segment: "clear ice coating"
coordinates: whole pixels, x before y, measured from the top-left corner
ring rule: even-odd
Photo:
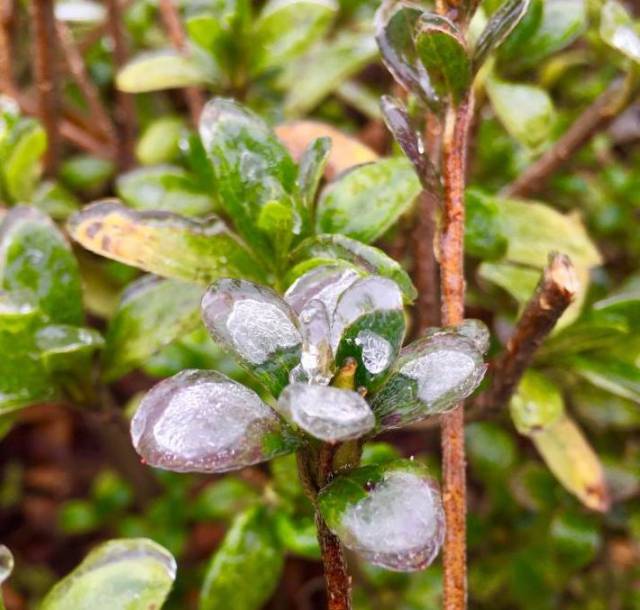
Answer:
[[[322,301],[318,300],[313,300],[306,305],[300,316],[303,340],[300,365],[308,382],[313,384],[328,385],[333,376],[334,368],[333,354],[330,343],[330,329],[328,313]]]
[[[288,305],[273,290],[242,280],[222,279],[211,285],[202,299],[202,313],[205,324],[216,341],[231,349],[245,361],[253,365],[263,364],[276,352],[301,345],[302,339],[295,316]]]
[[[296,280],[285,293],[284,298],[298,315],[301,315],[306,305],[313,300],[319,300],[324,304],[330,317],[332,316],[340,295],[361,276],[355,269],[339,265],[323,265],[314,268]]]
[[[391,470],[373,488],[365,498],[347,507],[342,516],[340,530],[336,532],[346,546],[373,564],[395,571],[412,571],[424,569],[435,559],[443,542],[444,534],[444,516],[439,492],[429,478],[416,472]]]
[[[383,372],[389,367],[393,353],[393,349],[390,343],[385,339],[376,333],[367,329],[362,329],[356,337],[355,342],[362,350],[362,362],[368,371],[373,374],[377,374]]]
[[[398,285],[390,279],[375,275],[359,279],[343,292],[338,301],[333,315],[332,326],[332,345],[335,352],[345,331],[360,318],[368,314],[389,311],[403,311],[402,295]]]
[[[0,545],[0,584],[7,580],[11,574],[13,570],[14,564],[14,559],[12,554],[10,550],[4,545]]]
[[[356,392],[328,386],[294,383],[286,388],[281,394],[276,408],[282,416],[315,438],[328,442],[338,442],[360,437],[372,430],[375,424],[374,415],[366,401]]]
[[[137,452],[152,466],[179,472],[222,472],[241,468],[287,452],[290,448],[283,437],[279,417],[253,391],[214,371],[186,370],[157,384],[143,399],[131,423],[131,436]]]

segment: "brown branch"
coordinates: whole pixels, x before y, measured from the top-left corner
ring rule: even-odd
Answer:
[[[136,128],[134,99],[131,95],[118,90],[116,94],[117,101],[115,110],[118,135],[118,158],[121,169],[126,169],[132,165],[134,157],[134,145]],[[113,44],[113,50],[114,64],[117,71],[127,62],[127,51],[122,24],[123,20],[122,13],[122,8],[118,0],[107,0],[108,16],[108,31]]]
[[[100,97],[100,93],[88,74],[81,54],[74,40],[73,35],[68,26],[60,21],[56,21],[56,30],[62,51],[69,69],[76,83],[86,99],[92,118],[99,126],[105,138],[115,145],[115,128]]]
[[[346,562],[340,541],[327,527],[319,512],[316,512],[316,523],[327,589],[328,605],[328,610],[351,610],[351,580],[348,575]]]
[[[174,48],[181,53],[187,52],[186,40],[186,36],[177,10],[172,0],[160,0],[159,5],[160,13],[171,42]],[[204,103],[202,92],[197,87],[185,87],[184,94],[190,113],[193,125],[197,128],[199,119]]]
[[[442,165],[444,189],[444,205],[440,241],[441,313],[443,325],[456,325],[464,320],[464,224],[465,220],[464,195],[468,131],[473,109],[473,100],[471,94],[456,106],[452,104],[448,107],[444,125]],[[443,486],[444,490],[443,499],[446,527],[444,546],[444,574],[443,593],[445,610],[465,610],[467,601],[466,554],[466,487],[464,429],[464,413],[461,404],[442,418]]]
[[[525,197],[541,190],[548,179],[597,133],[607,128],[612,121],[631,103],[637,90],[637,79],[631,74],[626,78],[616,79],[577,119],[559,140],[535,162],[526,169],[523,174],[503,190],[504,196],[519,197]]]
[[[33,0],[29,3],[31,21],[33,25],[33,66],[34,78],[38,94],[38,115],[47,134],[48,145],[45,157],[45,164],[48,170],[53,172],[57,165],[59,157],[58,104],[57,78],[55,62],[55,55],[56,51],[54,7],[53,0]]]
[[[9,95],[15,96],[16,89],[12,66],[12,40],[10,35],[12,24],[12,19],[13,13],[11,0],[0,0],[0,83],[4,83],[4,87]]]
[[[566,255],[555,253],[550,256],[548,265],[545,269],[534,294],[526,306],[505,349],[492,363],[491,370],[500,373],[493,376],[490,387],[482,394],[477,399],[467,415],[468,419],[476,419],[500,408],[507,404],[517,387],[522,376],[531,363],[536,352],[573,300],[579,288],[579,283],[572,263]]]

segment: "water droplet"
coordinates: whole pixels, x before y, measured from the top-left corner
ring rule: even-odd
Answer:
[[[388,341],[379,335],[365,328],[359,332],[355,340],[356,345],[360,346],[362,350],[362,361],[364,365],[370,373],[375,374],[381,373],[387,369],[391,363],[392,347]]]
[[[347,508],[342,516],[340,531],[336,532],[346,546],[373,564],[397,571],[411,571],[423,569],[431,563],[439,552],[444,536],[444,517],[439,493],[432,481],[425,476],[416,473],[398,470],[391,470],[385,474],[383,479],[373,487],[365,498]]]
[[[220,472],[241,468],[287,452],[286,442],[280,437],[281,427],[277,415],[251,390],[214,371],[187,370],[157,384],[143,399],[132,421],[131,432],[134,445],[139,454],[152,466],[180,472]]]
[[[0,585],[8,579],[12,572],[14,567],[14,559],[12,554],[8,547],[4,545],[0,545]]]
[[[301,313],[300,320],[302,328],[303,342],[301,357],[301,366],[306,375],[307,380],[312,384],[328,385],[333,375],[334,364],[333,359],[333,354],[330,343],[330,330],[328,314],[323,303],[318,300],[312,300]]]
[[[284,389],[278,401],[277,410],[289,421],[316,438],[329,442],[336,442],[361,437],[375,426],[375,418],[369,406],[363,398],[355,392],[327,386],[299,384],[293,384]]]

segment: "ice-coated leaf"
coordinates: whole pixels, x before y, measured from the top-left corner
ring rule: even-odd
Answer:
[[[243,365],[261,380],[276,397],[288,382],[288,374],[300,360],[302,339],[297,318],[287,303],[272,290],[246,281],[223,279],[216,282],[209,287],[202,300],[202,317],[213,339],[234,353]]]
[[[171,554],[161,546],[150,540],[141,538],[111,540],[99,546],[92,551],[75,570],[54,586],[44,599],[40,607],[41,610],[112,610],[118,609],[139,610],[160,609],[170,590],[176,574],[176,563]]]
[[[157,384],[143,398],[131,422],[131,434],[134,446],[146,462],[152,466],[178,472],[222,472],[239,469],[288,452],[293,448],[292,441],[284,435],[280,420],[272,409],[265,404],[255,392],[215,371],[186,370]]]
[[[432,104],[436,103],[437,97],[424,67],[419,60],[414,38],[414,34],[418,22],[424,10],[416,5],[408,3],[398,3],[393,0],[384,0],[377,12],[375,20],[376,34],[376,40],[384,63],[396,81],[402,85],[405,89],[422,97]]]
[[[87,249],[101,255],[165,277],[208,283],[220,277],[231,277],[255,279],[264,279],[265,273],[261,265],[234,234],[230,232],[222,220],[213,216],[203,219],[190,219],[169,212],[133,211],[115,200],[105,200],[86,207],[69,219],[68,228],[72,237]]]
[[[353,166],[374,161],[379,157],[373,150],[354,137],[343,133],[330,124],[312,120],[297,120],[284,123],[276,127],[275,131],[277,136],[285,145],[294,159],[300,164],[300,171],[298,181],[300,185],[306,174],[306,159],[320,152],[316,147],[321,148],[325,146],[314,142],[328,138],[331,143],[331,150],[324,170],[325,176],[329,180]]]
[[[316,384],[327,385],[333,376],[334,372],[334,361],[331,343],[331,332],[330,319],[325,304],[319,300],[312,300],[299,315],[302,338],[302,347],[300,359],[300,364],[293,369],[290,375],[290,380],[298,380]]]
[[[147,52],[133,59],[118,72],[116,79],[117,88],[122,91],[130,93],[139,93],[211,83],[211,75],[202,69],[193,59],[173,50],[160,50],[162,51]]]
[[[117,180],[116,185],[117,193],[127,205],[135,209],[144,210],[166,211],[188,216],[194,216],[204,214],[212,211],[214,206],[213,200],[210,194],[202,190],[185,170],[175,166],[163,165],[159,166],[139,168],[120,175]]]
[[[306,208],[310,214],[312,214],[318,189],[331,154],[332,142],[331,138],[326,136],[322,136],[314,139],[310,142],[301,157],[299,163],[299,172],[297,180],[297,184],[300,195]]]
[[[564,415],[564,403],[561,392],[556,385],[543,375],[530,368],[519,382],[518,388],[511,401],[510,406],[511,417],[517,430],[522,434],[527,435],[546,428]]]
[[[294,196],[296,188],[297,167],[283,145],[263,120],[256,114],[230,99],[214,98],[205,107],[201,115],[199,129],[202,142],[213,168],[222,207],[232,220],[237,231],[255,248],[268,255],[272,253],[272,249],[283,237],[261,218],[266,207],[277,205],[282,214],[288,214],[290,240],[303,232],[303,216]]]
[[[12,572],[14,567],[14,559],[12,554],[8,547],[4,545],[0,545],[0,584],[4,583],[8,579]]]
[[[90,0],[64,0],[55,4],[55,17],[59,20],[74,23],[90,24],[103,22],[107,13],[106,8],[103,4]]]
[[[203,290],[201,286],[170,279],[162,279],[151,276],[146,276],[128,286],[109,324],[106,336],[106,347],[103,357],[103,368],[105,377],[110,380],[115,379],[144,362],[163,347],[197,328],[200,323],[200,306]]]
[[[418,57],[428,73],[431,84],[438,95],[442,97],[450,95],[455,102],[460,101],[470,87],[472,79],[471,62],[463,35],[452,22],[445,17],[431,13],[424,13],[417,22],[415,40]]]
[[[504,41],[523,18],[529,7],[531,0],[504,0],[501,6],[492,15],[475,45],[473,58],[474,66],[476,70],[483,64],[488,55]]]
[[[608,489],[603,469],[598,457],[574,421],[565,415],[560,417],[540,431],[532,433],[530,437],[549,468],[561,484],[587,507],[602,512],[607,510],[610,502]]]
[[[299,383],[295,383],[286,387],[279,398],[276,409],[287,421],[316,438],[329,443],[340,442],[361,437],[373,429],[375,422],[374,415],[366,401],[356,392],[328,386]]]
[[[35,208],[19,206],[11,209],[0,223],[0,289],[11,291],[21,291],[31,295],[44,316],[54,323],[67,324],[81,324],[83,320],[82,296],[79,270],[73,254],[63,235],[47,216]]]
[[[319,200],[316,216],[316,230],[320,233],[339,233],[366,243],[373,242],[395,223],[400,216],[410,210],[421,189],[420,183],[410,162],[403,158],[389,158],[356,167],[338,177],[324,189]]]
[[[476,389],[485,374],[486,366],[483,360],[482,347],[486,348],[486,341],[481,339],[470,339],[468,331],[455,328],[432,329],[428,335],[417,340],[402,350],[385,384],[370,402],[382,429],[401,427],[452,408]]]
[[[365,271],[392,279],[401,288],[405,303],[410,303],[415,299],[417,294],[409,276],[399,263],[388,256],[380,250],[339,234],[330,235],[324,234],[309,238],[303,242],[292,252],[291,257],[294,264],[314,258],[323,259],[323,265],[332,260],[344,261],[361,268]]]
[[[256,54],[253,69],[256,73],[273,66],[280,66],[302,54],[325,33],[338,10],[338,6],[335,0],[268,0],[254,24],[254,30]]]
[[[336,357],[336,364],[339,369],[348,358],[354,358],[358,364],[355,375],[356,387],[374,388],[381,380],[398,355],[404,338],[405,322],[401,292],[397,284],[389,279],[374,275],[359,279],[346,289],[339,298],[334,312],[331,326],[332,344]]]
[[[624,55],[636,62],[640,63],[640,35],[638,31],[634,26],[633,20],[622,4],[616,0],[607,0],[601,9],[600,34],[603,40],[609,45]]]
[[[248,510],[238,515],[208,567],[200,595],[199,610],[258,610],[264,606],[274,592],[279,582],[284,562],[284,552],[274,533],[273,519],[264,506],[259,506]]]
[[[46,369],[58,384],[66,384],[72,379],[78,379],[82,381],[81,377],[89,374],[88,369],[91,357],[95,351],[103,347],[104,341],[101,335],[95,329],[63,325],[48,325],[39,329],[36,334],[36,345]]]
[[[439,491],[424,469],[410,460],[398,460],[380,465],[362,467],[337,477],[321,491],[318,497],[319,509],[328,526],[346,546],[371,563],[396,571],[413,571],[423,569],[433,561],[438,553],[444,537],[444,518]]]
[[[286,117],[294,117],[306,115],[326,97],[343,83],[369,64],[377,56],[377,48],[369,31],[362,32],[345,30],[330,41],[316,44],[312,50],[291,64],[280,79],[280,86],[287,91],[284,110]],[[310,70],[308,66],[322,66],[321,70]]]
[[[496,115],[509,133],[517,140],[527,147],[534,149],[538,148],[550,139],[555,121],[556,115],[552,100],[545,90],[537,86],[507,82],[492,77],[487,79],[486,90]]]
[[[180,116],[169,115],[160,117],[154,120],[147,126],[136,144],[135,152],[140,164],[149,166],[173,162],[180,153],[180,140],[186,132],[186,121]]]

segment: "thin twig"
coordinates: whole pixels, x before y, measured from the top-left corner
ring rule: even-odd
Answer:
[[[47,134],[48,143],[45,158],[45,165],[50,172],[54,171],[58,163],[59,153],[58,107],[56,63],[55,59],[56,47],[54,8],[53,0],[31,0],[30,4],[31,16],[31,21],[33,25],[33,65],[34,77],[38,94],[38,114]]]
[[[118,149],[118,158],[121,169],[126,169],[132,164],[133,160],[134,143],[136,130],[135,125],[135,107],[132,95],[117,90],[116,123],[119,137],[117,145]],[[122,8],[118,0],[107,0],[108,14],[108,29],[113,45],[113,56],[116,70],[122,67],[127,62],[127,51],[122,24]]]
[[[159,5],[160,12],[166,29],[172,44],[177,51],[184,54],[187,50],[186,41],[186,36],[177,10],[172,0],[160,0]],[[202,93],[197,87],[185,87],[184,94],[191,116],[193,125],[197,127],[199,119],[204,103]]]
[[[327,587],[328,605],[328,610],[351,610],[351,580],[348,575],[346,561],[340,540],[329,530],[319,512],[316,512],[316,523]]]
[[[490,387],[477,398],[472,409],[467,414],[469,419],[474,419],[501,408],[509,402],[522,376],[531,363],[536,352],[573,300],[579,288],[579,283],[572,263],[566,255],[553,253],[533,296],[526,306],[505,349],[491,365],[491,370],[500,373],[493,376]]]
[[[3,83],[8,94],[14,96],[16,89],[12,66],[12,40],[10,34],[12,23],[12,4],[11,0],[0,0],[0,82]]]
[[[56,29],[61,48],[70,71],[76,83],[82,92],[87,102],[93,119],[98,124],[106,139],[115,145],[115,128],[102,102],[99,91],[89,76],[81,54],[74,40],[73,35],[68,26],[63,21],[56,21]]]
[[[637,78],[631,73],[625,78],[618,78],[583,112],[560,139],[534,163],[525,170],[523,174],[503,190],[504,195],[514,197],[525,197],[541,190],[548,179],[597,133],[605,129],[634,99],[634,94],[637,90]]]
[[[447,111],[444,128],[442,166],[444,193],[444,204],[440,242],[440,261],[442,320],[443,325],[455,325],[461,323],[464,317],[464,220],[464,194],[468,129],[473,110],[473,100],[471,94],[456,106],[450,105]],[[443,500],[446,525],[444,548],[444,574],[443,593],[445,610],[465,610],[467,601],[466,554],[466,486],[464,432],[464,413],[461,404],[442,419],[443,485],[444,489]]]

